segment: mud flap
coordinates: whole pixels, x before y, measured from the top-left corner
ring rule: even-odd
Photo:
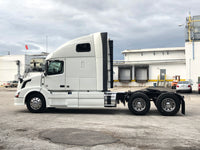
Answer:
[[[181,109],[182,114],[186,115],[185,114],[185,102],[182,98],[181,102],[182,106],[182,111]]]

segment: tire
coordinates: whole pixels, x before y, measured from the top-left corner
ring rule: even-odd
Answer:
[[[178,97],[173,93],[165,93],[161,94],[157,99],[156,104],[158,110],[162,115],[167,116],[172,116],[176,114],[177,114],[178,110],[179,112],[180,106],[180,101]]]
[[[33,94],[27,97],[26,105],[28,110],[33,113],[39,113],[44,112],[44,111],[46,108],[46,104],[45,99],[41,94],[37,93]]]
[[[150,107],[150,101],[148,97],[148,96],[143,93],[139,92],[132,94],[130,98],[128,103],[128,107],[131,112],[136,115],[144,115],[149,111]]]

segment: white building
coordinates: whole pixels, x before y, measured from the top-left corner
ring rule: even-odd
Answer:
[[[200,16],[194,16],[192,17],[190,16],[186,18],[186,36],[185,41],[186,61],[186,79],[192,82],[193,84],[193,89],[197,90],[198,88],[198,84],[200,84],[200,46]]]
[[[31,71],[30,68],[31,68],[30,65],[31,60],[39,58],[41,58],[46,59],[44,58],[48,55],[45,53],[40,53],[42,54],[34,55],[8,55],[0,56],[0,85],[8,81],[11,81],[18,80],[19,75],[20,76],[23,76],[27,74],[27,73]]]
[[[124,61],[115,61],[114,64],[114,85],[117,86],[152,86],[156,83],[157,85],[161,85],[165,86],[170,84],[170,82],[172,82],[175,75],[180,75],[182,81],[186,80],[186,66],[185,51],[185,47],[174,47],[172,48],[163,48],[149,49],[129,50],[125,50],[121,53],[124,55]]]
[[[149,49],[129,50],[125,50],[121,53],[125,56],[123,61],[114,61],[114,86],[151,86],[156,84],[165,86],[170,84],[173,80],[174,76],[179,75],[182,81],[190,81],[193,85],[193,90],[198,90],[198,84],[200,84],[200,24],[200,16],[194,16],[192,17],[190,16],[186,18],[186,26],[185,47],[163,48]]]
[[[186,79],[192,82],[193,86],[193,89],[197,89],[198,87],[199,82],[200,84],[200,42],[198,41],[195,41],[191,42],[187,42],[185,43],[186,55]]]

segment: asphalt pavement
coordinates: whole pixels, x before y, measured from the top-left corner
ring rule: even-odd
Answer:
[[[15,90],[17,89],[7,88],[9,89],[0,88],[0,149],[24,149],[28,150],[37,149],[47,150],[52,149],[72,149],[97,150],[108,149],[119,150],[123,149],[146,150],[152,149],[181,150],[196,150],[200,149],[200,95],[196,93],[188,94],[190,93],[180,93],[185,96],[186,108],[186,115],[182,115],[180,112],[175,116],[161,116],[155,107],[153,103],[151,103],[151,108],[148,114],[144,116],[136,116],[131,114],[126,106],[121,104],[116,108],[92,109],[49,109],[44,113],[39,113],[35,114],[28,111],[25,106],[13,106]],[[133,91],[142,89],[142,87],[131,87],[127,88],[113,88],[114,91],[125,91],[129,90]]]

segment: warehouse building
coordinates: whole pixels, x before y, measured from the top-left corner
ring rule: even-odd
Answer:
[[[123,51],[124,59],[123,61],[114,61],[114,86],[156,86],[154,85],[161,86],[169,86],[175,77],[180,77],[180,80],[184,81],[186,80],[192,83],[193,90],[198,90],[198,86],[200,83],[200,68],[199,70],[200,64],[200,16],[194,16],[192,17],[190,16],[186,18],[186,25],[185,47],[162,48],[148,49],[126,50]]]
[[[19,77],[24,77],[31,74],[32,73],[34,74],[35,71],[42,71],[44,67],[44,61],[47,55],[47,53],[40,53],[42,54],[34,55],[8,55],[0,56],[0,86],[7,82],[8,81],[13,81],[18,80]]]
[[[129,50],[125,50],[121,53],[124,55],[124,61],[115,61],[114,64],[114,85],[117,86],[151,86],[156,85],[165,86],[170,85],[170,84],[173,80],[175,76],[180,76],[182,81],[186,80],[186,66],[185,51],[185,47],[174,47],[172,48],[163,48],[149,49]]]

